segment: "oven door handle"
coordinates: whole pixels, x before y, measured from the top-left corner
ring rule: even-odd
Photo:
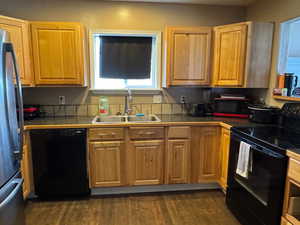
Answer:
[[[251,141],[246,140],[237,134],[235,133],[230,133],[232,134],[231,137],[240,143],[242,141],[250,145],[252,150],[261,152],[261,153],[269,156],[273,158],[281,159],[285,158],[285,155],[278,153],[274,151],[273,151],[254,143]]]
[[[251,145],[250,149],[257,151],[258,151],[269,156],[273,158],[277,158],[280,159],[285,158],[284,156],[271,150],[269,150],[266,148],[255,145]]]

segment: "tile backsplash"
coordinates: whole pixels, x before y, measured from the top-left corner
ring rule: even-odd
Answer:
[[[45,114],[42,116],[49,117],[75,116],[94,116],[98,114],[99,110],[99,104],[78,104],[76,105],[41,105],[41,111]],[[171,103],[153,104],[155,103],[135,103],[131,104],[132,114],[140,113],[147,114],[186,114],[187,112],[183,104]],[[119,113],[124,113],[124,104],[110,104],[109,109],[109,115],[115,115]]]

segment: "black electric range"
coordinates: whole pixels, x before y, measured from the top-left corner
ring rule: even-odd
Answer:
[[[280,121],[275,125],[244,127],[232,127],[231,133],[230,149],[228,171],[228,185],[226,197],[226,204],[233,213],[243,225],[280,225],[280,219],[282,212],[283,199],[286,173],[287,169],[288,159],[286,155],[286,150],[300,151],[300,103],[286,103],[281,110],[281,114]],[[236,170],[239,158],[240,145],[243,141],[250,145],[250,159],[246,177],[237,173]]]
[[[233,127],[231,131],[238,134],[242,137],[246,138],[251,141],[255,142],[273,149],[275,151],[280,151],[285,152],[287,149],[292,150],[300,149],[300,131],[293,129],[287,129],[283,127],[277,126],[265,126],[261,127]]]

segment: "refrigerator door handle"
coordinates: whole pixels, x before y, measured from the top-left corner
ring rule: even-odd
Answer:
[[[15,178],[17,179],[14,179],[8,184],[3,187],[0,192],[0,199],[4,199],[0,202],[0,211],[5,207],[13,200],[15,196],[22,187],[23,181],[23,179],[19,178]],[[12,191],[7,195],[7,192],[12,189]],[[6,194],[7,196],[5,196]],[[4,196],[1,196],[2,195]]]
[[[21,160],[23,156],[23,140],[24,130],[23,105],[22,90],[22,86],[18,70],[15,53],[14,54],[13,45],[10,43],[8,42],[3,44],[3,48],[4,54],[3,53],[4,57],[8,52],[11,53],[13,61],[13,64],[15,72],[16,78],[15,76],[16,82],[16,96],[19,112],[18,110],[19,126],[18,132],[19,134],[19,138],[20,148],[15,150],[14,153],[16,155],[17,159]]]

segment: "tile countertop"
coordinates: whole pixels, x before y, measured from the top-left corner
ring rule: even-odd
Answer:
[[[32,120],[25,121],[25,130],[35,129],[58,128],[62,127],[66,128],[87,127],[100,127],[128,126],[133,125],[137,126],[160,125],[164,126],[175,124],[195,125],[198,123],[206,123],[214,125],[218,125],[219,123],[223,123],[223,126],[229,128],[232,126],[260,126],[263,124],[256,124],[251,122],[247,119],[230,118],[220,117],[194,117],[186,115],[157,115],[161,120],[161,122],[148,122],[140,123],[142,122],[134,123],[110,123],[96,124],[92,124],[92,119],[95,117],[59,117],[39,118]]]

